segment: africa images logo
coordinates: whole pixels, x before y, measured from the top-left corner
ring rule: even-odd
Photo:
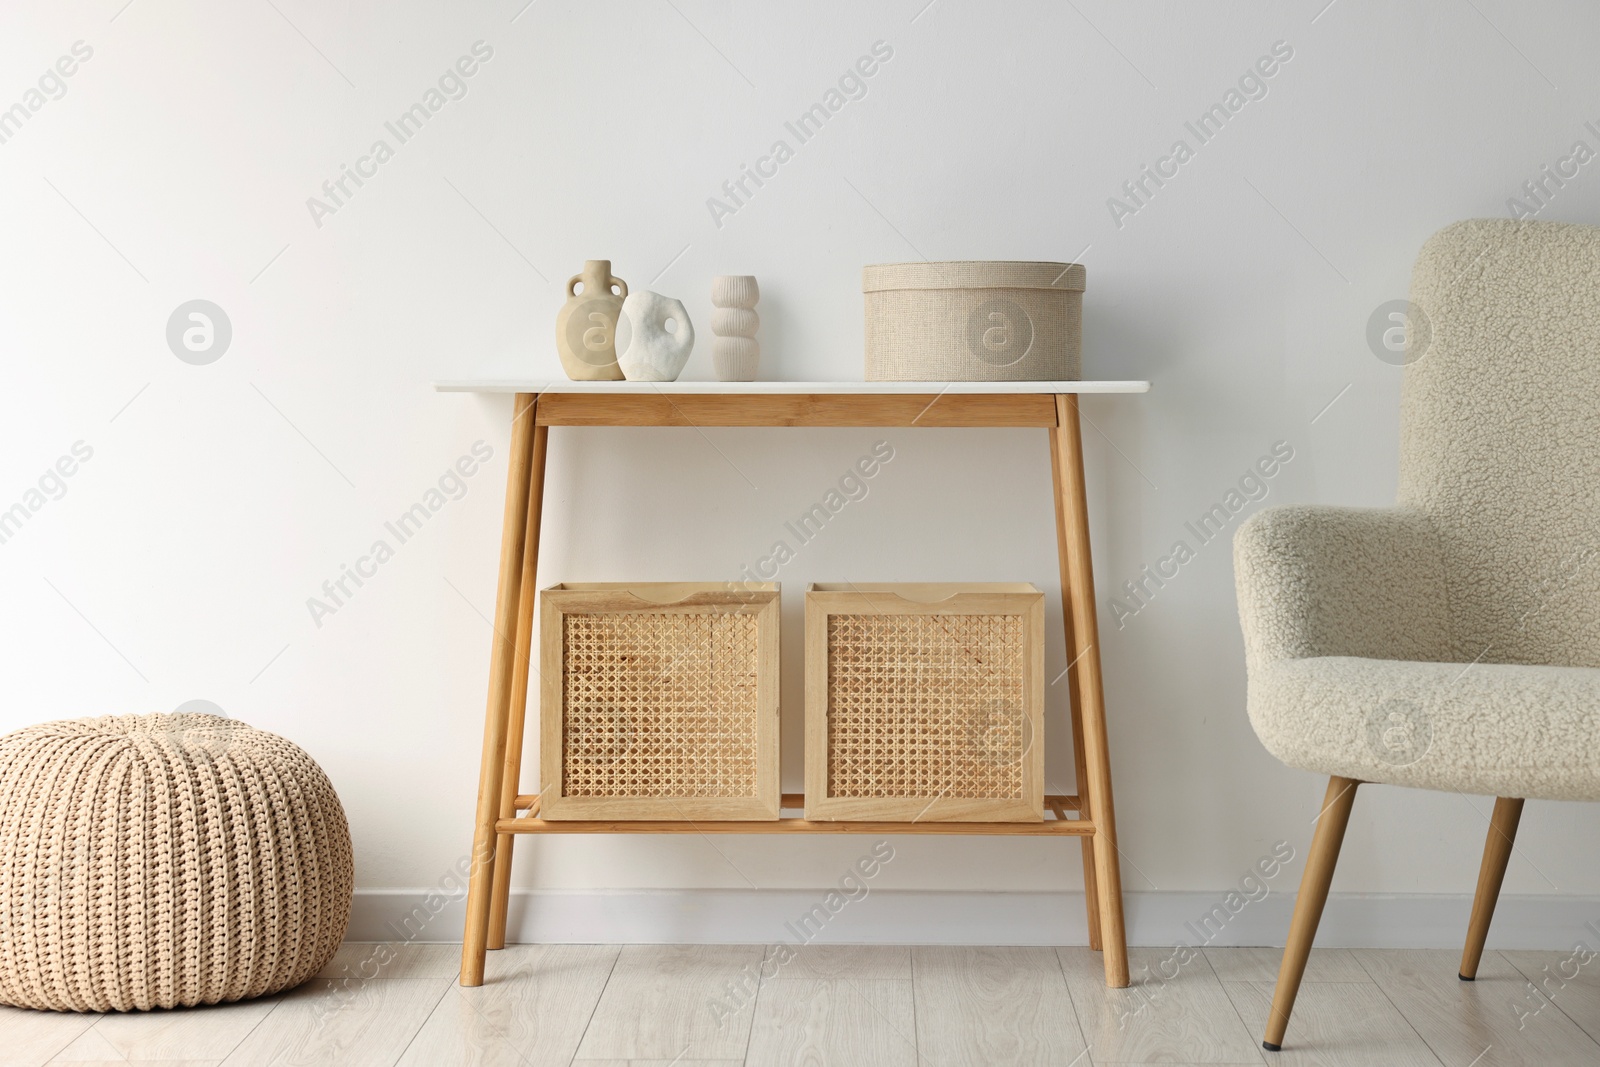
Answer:
[[[572,310],[566,319],[564,327],[567,348],[585,364],[597,367],[607,367],[616,363],[617,296],[626,297],[626,288],[614,283],[611,295],[595,294],[592,299],[583,299]],[[569,284],[568,296],[577,295]]]
[[[966,744],[974,760],[991,768],[1015,768],[1020,775],[1024,760],[1032,751],[1034,740],[1033,722],[1018,700],[1005,697],[992,697],[975,710],[966,723]]]
[[[1034,323],[1026,310],[1012,300],[990,299],[979,304],[968,313],[965,333],[968,349],[981,361],[997,367],[1014,366],[1027,356],[1031,350],[1035,335]]]
[[[183,362],[198,366],[208,365],[220,359],[230,346],[232,335],[231,321],[225,311],[211,300],[194,299],[178,306],[171,314],[166,326],[166,337],[170,350]]]
[[[1421,307],[1409,300],[1397,299],[1388,301],[1374,309],[1368,320],[1366,334],[1369,348],[1378,359],[1393,366],[1408,366],[1420,360],[1426,353],[1432,341],[1432,329],[1430,320]]]
[[[1433,733],[1431,717],[1415,703],[1405,698],[1394,698],[1384,701],[1370,711],[1366,718],[1366,737],[1369,750],[1380,762],[1399,767],[1411,766],[1423,758],[1431,748]]]

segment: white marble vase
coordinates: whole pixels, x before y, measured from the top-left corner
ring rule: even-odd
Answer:
[[[621,314],[628,322],[631,334],[625,351],[619,354],[618,363],[628,381],[675,381],[689,358],[695,339],[693,327],[682,302],[654,292],[645,291],[630,294],[622,304]]]

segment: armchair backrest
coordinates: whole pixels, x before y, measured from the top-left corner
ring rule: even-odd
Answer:
[[[1435,234],[1422,248],[1413,274],[1413,343],[1426,346],[1404,372],[1399,503],[1423,509],[1433,518],[1440,538],[1455,660],[1600,667],[1600,228],[1559,223],[1486,219],[1456,223]]]

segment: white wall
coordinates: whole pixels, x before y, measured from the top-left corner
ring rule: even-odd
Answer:
[[[1296,451],[1267,500],[1384,504],[1394,493],[1398,370],[1374,357],[1364,336],[1373,309],[1404,294],[1411,258],[1426,235],[1457,217],[1505,214],[1507,199],[1580,140],[1600,147],[1593,47],[1600,13],[1582,2],[1180,4],[924,2],[737,5],[719,0],[430,4],[81,0],[0,10],[0,107],[10,107],[80,39],[94,52],[0,149],[1,508],[17,502],[79,440],[94,454],[0,551],[1,728],[80,714],[165,710],[198,698],[306,746],[340,788],[356,836],[359,885],[372,891],[433,885],[469,848],[510,401],[433,394],[434,377],[561,374],[550,341],[562,283],[590,257],[608,256],[630,285],[684,297],[703,337],[685,376],[709,378],[708,280],[720,272],[759,275],[765,377],[860,378],[861,264],[911,259],[1070,259],[1086,262],[1085,375],[1154,380],[1151,394],[1084,402],[1113,758],[1129,891],[1207,893],[1227,888],[1280,838],[1303,850],[1323,784],[1268,757],[1249,731],[1228,546],[1214,542],[1120,631],[1105,602],[1280,439]],[[869,491],[785,568],[786,788],[799,788],[799,591],[813,579],[1027,579],[1051,591],[1050,678],[1063,668],[1045,443],[1040,431],[555,431],[540,580],[732,578],[881,436],[896,452]],[[524,851],[516,882],[527,888],[808,888],[829,884],[859,852],[860,839],[559,837]],[[1473,885],[1489,801],[1373,788],[1358,802],[1335,888],[1343,892],[1465,894]],[[907,839],[880,881],[889,889],[1044,891],[1081,884],[1076,846],[1032,840]],[[1529,809],[1507,893],[1600,895],[1591,806],[1538,804]],[[480,439],[495,456],[354,598],[316,626],[306,603]],[[1143,208],[1114,222],[1107,199],[1159,157],[1277,41],[1294,56]],[[181,363],[164,338],[173,309],[198,297],[226,309],[232,346],[211,365]],[[894,55],[811,142],[798,146],[783,128],[880,40]],[[384,129],[480,40],[494,53],[409,144]],[[705,202],[780,137],[797,150],[774,179],[718,226]],[[306,200],[383,137],[397,151],[337,212],[314,221]],[[1593,221],[1600,191],[1590,165],[1539,216]],[[1051,689],[1050,785],[1070,787],[1064,683]]]

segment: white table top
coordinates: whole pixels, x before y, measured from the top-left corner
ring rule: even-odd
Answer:
[[[619,394],[758,394],[781,395],[836,394],[1116,394],[1148,392],[1149,381],[894,382],[818,382],[762,381],[743,382],[689,381],[662,382],[545,380],[541,379],[453,379],[433,382],[435,391],[509,394],[533,392]]]

